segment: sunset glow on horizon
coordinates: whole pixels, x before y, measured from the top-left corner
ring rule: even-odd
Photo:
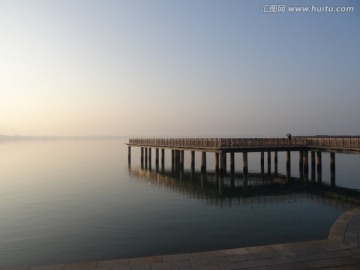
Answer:
[[[0,109],[0,135],[44,136],[113,135],[157,136],[283,136],[287,133],[302,135],[329,134],[359,135],[360,65],[360,4],[356,1],[298,1],[290,3],[299,6],[336,6],[354,7],[353,12],[341,13],[280,11],[269,14],[263,5],[281,5],[283,1],[237,1],[201,0],[197,1],[127,0],[84,1],[4,0],[0,2]]]

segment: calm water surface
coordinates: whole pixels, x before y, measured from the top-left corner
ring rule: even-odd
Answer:
[[[210,250],[276,243],[320,239],[326,238],[332,224],[343,212],[359,205],[344,200],[332,199],[327,191],[305,188],[296,181],[290,185],[274,185],[274,179],[251,174],[247,188],[239,190],[243,183],[242,175],[236,174],[234,181],[226,177],[223,188],[219,192],[217,180],[212,171],[214,159],[209,153],[207,166],[210,172],[205,179],[198,174],[191,179],[191,173],[185,170],[180,179],[179,173],[171,173],[170,152],[166,152],[166,168],[162,174],[140,168],[139,149],[133,148],[132,168],[128,168],[126,140],[59,140],[45,141],[0,142],[0,266],[9,266],[63,263]],[[359,190],[360,155],[337,154],[337,185]],[[257,154],[249,154],[250,173],[259,172],[260,159]],[[325,186],[329,181],[328,156],[323,154],[323,178]],[[298,176],[297,156],[295,152],[292,156],[292,176]],[[285,164],[283,154],[279,154],[279,172],[284,174]],[[240,154],[237,158],[237,169],[241,169]],[[189,158],[186,153],[185,168],[189,168]],[[230,189],[231,183],[238,188],[234,191]],[[197,153],[197,170],[200,163]],[[277,182],[283,181],[278,177]]]

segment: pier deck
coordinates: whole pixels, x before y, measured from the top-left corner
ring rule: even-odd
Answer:
[[[173,270],[214,270],[237,269],[255,269],[253,270],[272,269],[344,269],[353,270],[360,269],[360,241],[359,237],[360,225],[360,207],[347,212],[340,216],[331,228],[328,239],[322,240],[269,245],[222,250],[190,253],[125,259],[64,264],[35,266],[13,267],[0,267],[0,270],[102,270],[110,270],[114,269],[119,270],[138,270],[142,269],[151,270],[162,270],[166,269]]]
[[[341,152],[355,152],[360,153],[360,136],[296,136],[298,137],[286,138],[130,138],[128,144],[130,146],[147,147],[168,149],[189,150],[213,152],[241,152],[246,151],[251,152],[258,151],[284,151],[288,150],[292,151],[303,150],[315,150]]]

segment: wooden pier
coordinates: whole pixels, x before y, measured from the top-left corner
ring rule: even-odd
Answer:
[[[278,168],[278,152],[285,152],[286,156],[286,172],[287,178],[291,178],[291,152],[299,151],[299,167],[300,177],[305,180],[309,180],[309,168],[311,168],[311,179],[315,181],[315,171],[317,182],[322,182],[322,152],[330,152],[330,160],[331,182],[334,183],[335,179],[335,153],[360,153],[360,136],[301,136],[293,137],[289,136],[288,138],[130,138],[128,144],[128,156],[129,166],[131,163],[131,147],[140,147],[141,151],[141,167],[152,168],[152,148],[155,148],[155,166],[157,171],[161,165],[162,170],[164,168],[165,158],[165,150],[171,150],[171,165],[173,170],[184,170],[184,151],[191,151],[191,170],[194,171],[195,167],[195,152],[201,152],[201,172],[206,173],[207,169],[206,158],[208,153],[215,153],[215,171],[222,175],[226,175],[227,171],[227,156],[230,155],[230,173],[233,174],[235,170],[235,153],[242,153],[243,166],[242,171],[245,176],[248,172],[248,152],[261,152],[260,156],[261,172],[264,173],[265,167],[265,153],[267,153],[267,169],[268,173],[272,173],[272,166],[274,166],[274,173],[277,174]],[[311,159],[309,167],[309,152]],[[161,149],[161,158],[159,155]]]

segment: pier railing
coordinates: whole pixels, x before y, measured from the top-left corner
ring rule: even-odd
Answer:
[[[309,137],[305,140],[307,140],[307,146],[311,147],[320,148],[334,148],[339,149],[360,150],[360,137],[356,136],[352,137],[338,136],[340,137]]]
[[[153,146],[156,147],[176,147],[197,148],[204,148],[221,149],[221,139],[217,138],[133,138],[129,140],[129,144],[132,145]]]
[[[159,147],[168,147],[191,148],[203,148],[214,149],[237,148],[251,148],[274,147],[302,147],[306,146],[306,138],[294,138],[290,140],[286,138],[130,138],[129,141],[129,145],[133,145]]]
[[[221,150],[221,149],[252,148],[264,148],[295,147],[324,148],[344,149],[360,151],[360,136],[353,137],[349,136],[329,137],[325,136],[321,137],[314,136],[316,137],[292,137],[291,139],[285,138],[129,138],[129,145],[140,146],[160,147],[179,148],[195,148]]]
[[[291,139],[283,138],[227,138],[223,139],[219,139],[221,140],[221,147],[219,148],[252,148],[285,147],[305,147],[306,145],[306,139],[302,138],[295,138]]]

